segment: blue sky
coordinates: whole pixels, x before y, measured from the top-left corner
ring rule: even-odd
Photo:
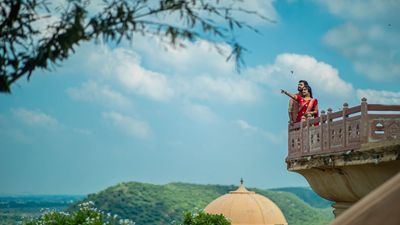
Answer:
[[[246,30],[238,31],[236,35],[249,51],[245,55],[246,67],[239,75],[235,70],[235,66],[213,50],[212,45],[205,41],[189,42],[184,50],[162,47],[159,40],[139,37],[129,44],[114,45],[87,43],[78,48],[76,54],[51,72],[37,71],[29,82],[22,80],[15,85],[11,95],[0,94],[0,194],[84,194],[96,192],[119,182],[134,181],[162,184],[175,181],[208,184],[237,184],[242,176],[247,186],[263,188],[294,186],[307,186],[305,179],[299,175],[286,170],[285,158],[287,154],[287,98],[278,92],[282,88],[295,92],[298,79],[309,80],[321,109],[332,108],[337,111],[345,101],[354,106],[365,96],[369,103],[400,104],[400,28],[398,12],[400,5],[397,1],[324,1],[320,0],[298,1],[275,1],[255,0],[244,2],[246,8],[253,9],[278,22],[274,24],[252,18],[242,18],[260,30],[261,35]],[[229,46],[220,43],[220,47],[229,53]]]

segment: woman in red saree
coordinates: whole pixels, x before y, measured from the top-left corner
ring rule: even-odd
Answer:
[[[317,116],[318,118],[318,100],[312,97],[312,90],[310,86],[305,86],[302,91],[302,95],[296,94],[292,94],[284,90],[281,90],[281,93],[285,94],[293,99],[299,103],[299,110],[296,119],[295,123],[305,120],[307,116],[316,118]]]

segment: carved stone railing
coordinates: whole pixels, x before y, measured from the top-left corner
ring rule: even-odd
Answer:
[[[400,139],[400,105],[389,105],[367,104],[367,99],[363,98],[361,104],[355,107],[349,108],[347,102],[343,106],[343,111],[332,112],[332,109],[328,109],[326,114],[323,110],[319,118],[308,119],[305,121],[297,123],[289,127],[288,140],[288,160],[308,156],[319,154],[326,154],[359,149],[363,144],[396,139]]]

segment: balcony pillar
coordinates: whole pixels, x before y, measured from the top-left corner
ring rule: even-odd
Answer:
[[[345,147],[346,147],[347,143],[347,117],[348,117],[347,113],[348,107],[348,103],[344,103],[343,106],[342,114],[343,126],[342,131],[343,129],[343,133],[342,146]]]
[[[365,97],[361,99],[361,112],[360,131],[360,139],[361,143],[367,143],[368,141],[368,107],[367,100]]]
[[[320,120],[320,125],[319,123],[320,129],[320,144],[321,152],[324,152],[324,139],[326,135],[325,133],[324,135],[324,125],[325,111],[323,110],[321,111]]]
[[[330,131],[332,121],[331,116],[332,110],[333,109],[329,108],[327,110],[327,136],[326,134],[327,142],[327,148],[329,149],[331,145],[331,136],[332,138],[331,129]]]

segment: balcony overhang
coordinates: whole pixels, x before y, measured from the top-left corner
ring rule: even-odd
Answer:
[[[328,168],[348,166],[362,165],[367,164],[374,164],[376,165],[381,163],[395,161],[400,159],[400,140],[391,140],[375,143],[369,143],[361,145],[360,148],[349,149],[346,151],[316,154],[314,155],[309,155],[296,158],[286,159],[287,167],[289,171],[294,171],[305,170],[313,168]]]

